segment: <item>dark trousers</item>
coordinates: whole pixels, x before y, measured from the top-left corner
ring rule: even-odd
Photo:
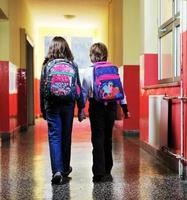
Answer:
[[[71,103],[58,103],[56,104],[48,105],[46,111],[46,116],[48,124],[48,133],[49,145],[51,162],[52,172],[53,174],[58,171],[62,172],[66,172],[68,171],[70,166],[71,148],[71,142],[72,128],[74,112],[74,108],[75,104],[74,102],[69,102]]]
[[[112,132],[115,119],[116,111],[117,108],[116,103],[108,103],[108,105],[105,105],[94,100],[95,99],[90,99],[89,102],[90,102],[89,107],[89,113],[91,128],[92,136],[91,134],[91,139],[93,147],[93,152],[92,150],[93,158],[93,164],[92,169],[94,176],[108,174],[110,173],[113,165],[112,152]]]

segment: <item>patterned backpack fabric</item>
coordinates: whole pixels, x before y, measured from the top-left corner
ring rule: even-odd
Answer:
[[[118,73],[118,68],[110,63],[108,62],[99,62],[95,63],[93,67],[94,67],[93,71],[94,75],[93,92],[93,97],[98,101],[105,102],[116,101],[120,100],[124,98],[124,94],[122,85],[119,74]]]
[[[77,74],[76,69],[73,63],[67,62],[63,60],[57,59],[48,63],[46,67],[46,72],[45,89],[45,93],[46,99],[51,100],[66,100],[71,101],[76,99],[80,93],[80,88],[77,83]]]

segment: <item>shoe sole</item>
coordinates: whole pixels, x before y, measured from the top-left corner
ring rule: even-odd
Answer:
[[[54,177],[53,177],[52,181],[51,179],[52,184],[61,184],[62,182],[62,176],[56,176]]]
[[[93,177],[93,181],[92,179],[93,183],[98,183],[111,182],[113,181],[113,177],[111,175],[107,175],[103,177],[96,179],[98,178],[94,179]]]

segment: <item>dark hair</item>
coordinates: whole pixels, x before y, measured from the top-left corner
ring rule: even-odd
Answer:
[[[49,47],[48,53],[44,60],[43,64],[45,64],[49,61],[55,59],[61,58],[62,59],[66,59],[73,62],[74,58],[67,42],[63,37],[57,36],[53,38]]]
[[[92,45],[90,49],[90,59],[92,63],[98,62],[101,61],[107,61],[108,53],[108,51],[106,45],[102,43],[96,43]]]

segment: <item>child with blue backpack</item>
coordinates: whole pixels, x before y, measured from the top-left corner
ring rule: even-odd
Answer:
[[[90,59],[93,65],[86,70],[83,79],[82,86],[82,90],[85,104],[87,99],[89,100],[89,116],[91,127],[91,139],[93,148],[92,152],[93,158],[92,173],[93,171],[93,182],[101,182],[112,181],[112,177],[111,172],[113,164],[112,151],[112,132],[116,115],[117,107],[117,102],[121,105],[125,118],[131,117],[129,111],[128,113],[127,103],[119,76],[117,67],[111,63],[107,62],[107,58],[108,54],[107,47],[102,43],[96,43],[91,46],[90,51]]]
[[[49,48],[48,53],[43,63],[43,66],[41,74],[40,87],[40,105],[43,118],[47,120],[48,126],[48,136],[50,153],[52,173],[52,184],[59,184],[63,183],[64,177],[66,177],[71,173],[72,169],[70,165],[71,151],[71,142],[72,128],[74,113],[75,104],[77,101],[78,111],[78,115],[82,118],[79,117],[79,121],[83,120],[85,117],[83,116],[82,109],[84,107],[80,81],[79,77],[78,66],[73,62],[74,58],[72,54],[68,44],[64,38],[57,36],[55,36],[52,41]]]

